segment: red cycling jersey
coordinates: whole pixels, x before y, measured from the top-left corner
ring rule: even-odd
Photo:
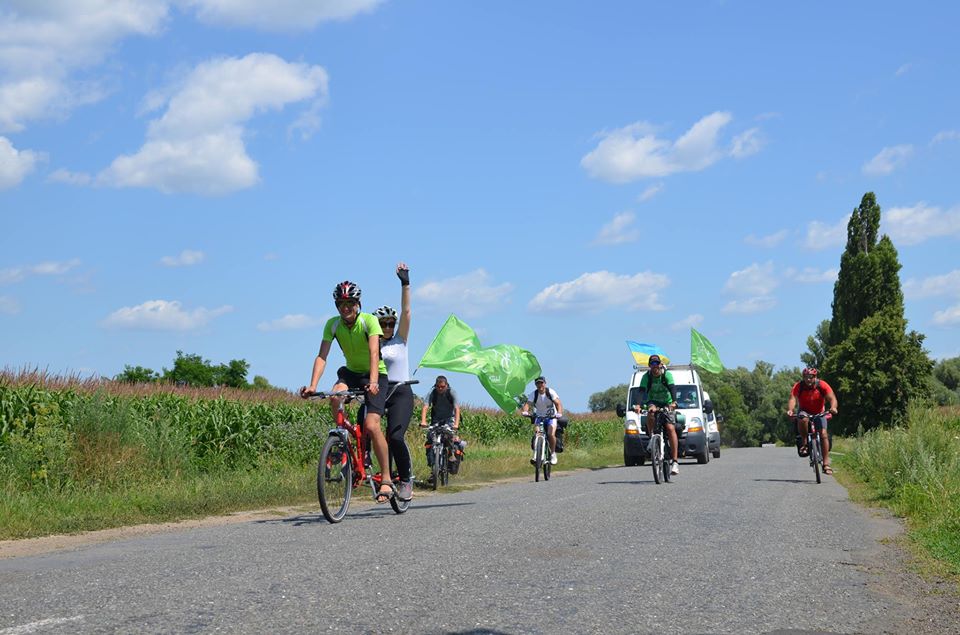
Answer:
[[[815,385],[809,389],[805,388],[802,380],[794,385],[791,392],[792,396],[798,400],[800,410],[812,414],[817,414],[825,410],[825,396],[833,390],[828,383],[821,379],[819,385]]]

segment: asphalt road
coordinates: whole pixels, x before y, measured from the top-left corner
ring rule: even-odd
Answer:
[[[516,481],[461,493],[417,497],[407,514],[397,517],[387,505],[355,505],[341,525],[329,525],[318,512],[299,516],[159,534],[34,556],[0,560],[0,635],[35,633],[349,632],[354,633],[646,633],[899,632],[912,611],[909,598],[885,588],[876,571],[884,553],[883,538],[897,533],[897,524],[850,503],[845,490],[829,477],[816,486],[811,469],[789,447],[724,450],[722,457],[702,466],[686,462],[672,484],[654,485],[649,467],[611,468],[557,475],[549,482]]]

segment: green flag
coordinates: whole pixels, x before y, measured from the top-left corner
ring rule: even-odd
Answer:
[[[707,371],[714,373],[719,373],[724,369],[717,351],[710,341],[697,331],[691,327],[691,364],[696,365]]]
[[[541,371],[538,361],[531,352],[514,345],[498,345],[485,348],[481,346],[475,332],[457,317],[452,314],[440,330],[420,361],[419,366],[436,368],[476,375],[483,386],[504,412],[513,412],[521,402],[526,387]]]

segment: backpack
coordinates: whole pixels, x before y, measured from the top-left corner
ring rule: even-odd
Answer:
[[[643,391],[649,395],[650,389],[650,373],[646,373],[643,378],[648,381],[646,387],[644,387],[642,379],[639,386]],[[666,371],[660,375],[661,382],[665,388],[669,391],[669,385],[666,378]]]

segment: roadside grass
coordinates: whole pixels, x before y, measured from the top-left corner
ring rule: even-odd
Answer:
[[[956,581],[960,581],[960,409],[911,407],[907,427],[901,428],[872,430],[858,437],[845,440],[842,446],[843,455],[837,457],[838,463],[853,482],[850,492],[859,500],[884,506],[906,520],[908,537],[919,549],[921,553],[942,563],[945,569]]]

